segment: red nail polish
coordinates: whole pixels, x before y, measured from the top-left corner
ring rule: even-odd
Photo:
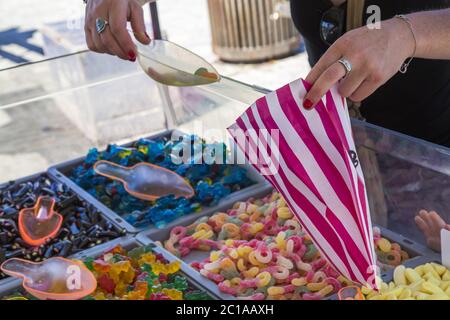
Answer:
[[[129,51],[128,54],[129,60],[133,62],[136,61],[136,55],[133,51]]]
[[[309,110],[310,109],[313,107],[313,104],[311,100],[307,99],[306,98],[303,102],[303,106],[304,108]]]

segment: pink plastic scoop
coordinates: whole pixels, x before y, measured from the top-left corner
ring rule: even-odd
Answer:
[[[60,257],[56,257],[37,263],[15,258],[5,261],[0,268],[4,273],[14,277],[22,278],[22,284],[25,290],[37,298],[43,300],[75,300],[80,299],[92,293],[96,288],[97,284],[95,276],[86,267],[83,263],[67,259]]]
[[[153,201],[161,197],[172,194],[176,197],[183,197],[190,198],[195,194],[193,189],[189,183],[182,177],[176,173],[172,171],[162,167],[147,163],[141,163],[137,164],[132,167],[124,167],[108,161],[101,160],[95,163],[94,168],[95,172],[106,177],[122,182],[126,191],[135,197],[144,200]]]
[[[63,217],[58,213],[54,211],[55,199],[48,197],[39,197],[34,207],[23,209],[19,212],[18,222],[20,235],[25,242],[33,246],[38,246],[45,243],[49,239],[53,238],[59,230],[63,221]]]

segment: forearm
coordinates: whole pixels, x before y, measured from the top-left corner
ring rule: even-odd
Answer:
[[[413,27],[417,43],[417,47],[415,56],[420,58],[433,59],[450,59],[450,9],[420,12],[407,15],[411,22]]]

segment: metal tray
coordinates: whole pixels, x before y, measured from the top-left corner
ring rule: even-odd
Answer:
[[[68,177],[70,172],[84,161],[85,157],[81,157],[76,159],[50,167],[48,171],[49,175],[65,184],[82,198],[86,201],[93,204],[112,220],[119,224],[129,232],[135,234],[140,232],[149,228],[156,229],[156,227],[152,226],[142,227],[136,228],[126,221],[119,215],[105,205],[93,196],[88,193]],[[198,214],[193,214],[193,216],[198,216],[204,212],[212,212],[217,210],[216,208],[224,203],[235,201],[234,199],[241,198],[243,194],[250,194],[268,186],[269,184],[256,170],[253,166],[247,164],[242,166],[246,168],[248,173],[249,178],[256,182],[254,185],[231,194],[221,200],[218,205],[210,207],[206,207]],[[170,136],[174,131],[182,134],[182,132],[173,130],[167,130],[157,134],[145,138],[155,140],[156,139]],[[132,142],[122,145],[124,147],[129,147],[137,141],[132,141]],[[176,220],[174,221],[179,221],[180,218]]]
[[[117,229],[121,230],[126,229],[122,224],[112,219],[100,208],[90,203],[81,197],[75,192],[71,190],[74,194],[76,196],[81,200],[86,201],[89,205],[93,205],[93,207],[97,210],[101,217],[107,221],[112,223]],[[50,175],[44,172],[43,172],[15,180],[11,181],[13,186],[29,181],[32,181],[38,178],[43,176],[48,178],[54,181],[55,179]],[[0,280],[0,289],[4,285],[6,285],[11,282],[16,282],[16,279],[9,277]],[[124,237],[119,237],[103,244],[97,245],[100,246],[109,244],[120,243]],[[68,257],[76,257],[83,253],[82,251]],[[0,189],[4,187],[10,183],[7,182],[0,185]],[[86,249],[91,250],[92,248]]]
[[[98,246],[84,251],[81,253],[74,256],[73,258],[82,260],[89,257],[95,258],[99,256],[104,252],[115,247],[115,246],[120,244],[124,249],[128,250],[145,245],[155,245],[154,251],[161,254],[170,262],[174,261],[178,259],[169,254],[164,250],[162,250],[152,242],[148,240],[142,242],[135,238],[130,236],[122,238]],[[22,281],[19,279],[12,279],[14,280],[0,286],[0,298],[22,291],[21,285]],[[214,299],[218,299],[218,297],[201,285],[197,279],[198,276],[189,274],[190,270],[184,270],[182,262],[181,272],[188,280],[188,282],[192,288],[201,290],[206,292]]]

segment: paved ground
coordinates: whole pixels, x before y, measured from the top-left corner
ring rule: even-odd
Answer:
[[[50,99],[2,110],[2,106],[26,98],[37,96],[47,92],[48,84],[55,76],[51,70],[41,70],[25,75],[17,71],[0,74],[0,160],[0,182],[26,175],[44,169],[50,165],[68,159],[83,153],[96,142],[88,139],[84,133],[67,118],[68,112],[63,109]],[[84,6],[81,0],[39,0],[20,0],[18,1],[0,1],[0,10],[2,17],[0,21],[0,70],[17,65],[24,62],[41,60],[47,57],[84,48],[82,25]],[[309,69],[305,53],[279,60],[258,64],[229,64],[219,61],[212,51],[208,12],[205,0],[178,0],[162,0],[158,2],[162,29],[169,39],[180,44],[201,55],[214,64],[220,73],[244,82],[274,89],[288,82],[305,75]],[[99,103],[95,106],[97,114],[108,114],[112,105]],[[48,37],[56,39],[60,46],[49,45]],[[60,32],[59,36],[47,30],[55,30],[55,24]]]

